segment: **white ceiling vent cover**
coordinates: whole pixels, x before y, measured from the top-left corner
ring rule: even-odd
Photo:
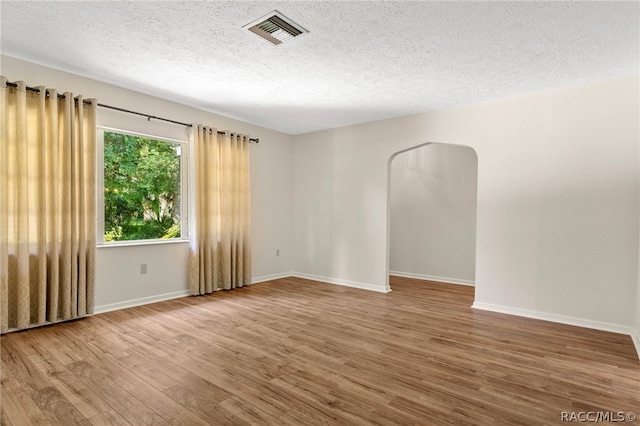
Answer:
[[[277,11],[274,11],[244,26],[243,27],[267,40],[275,45],[281,44],[301,35],[308,33],[306,29],[295,23]]]

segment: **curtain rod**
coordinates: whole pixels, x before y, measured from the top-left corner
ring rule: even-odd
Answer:
[[[155,116],[126,109],[118,107],[108,105],[100,103],[97,103],[97,106],[118,111],[127,113],[146,117],[149,121],[152,119],[163,121],[187,127],[193,127],[192,124],[173,120]],[[26,86],[26,90],[38,93],[40,93],[40,89],[32,87]],[[13,87],[17,88],[17,84],[12,82],[6,82],[7,86]],[[259,143],[259,138],[250,138],[249,140],[250,142]],[[66,97],[62,94],[57,94],[58,98],[63,99]],[[91,105],[91,102],[87,100],[83,100],[83,103]],[[217,134],[224,134],[227,132],[219,131],[218,130]],[[45,95],[49,96],[49,92],[47,90]]]

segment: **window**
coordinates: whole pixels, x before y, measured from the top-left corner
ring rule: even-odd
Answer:
[[[182,202],[184,166],[184,142],[102,128],[99,131],[99,139],[102,143],[101,157],[98,161],[98,184],[102,191],[98,191],[99,208],[98,241],[103,244],[148,240],[185,239],[186,235]]]

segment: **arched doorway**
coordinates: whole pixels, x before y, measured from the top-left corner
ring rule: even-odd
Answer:
[[[475,151],[468,146],[434,143],[427,143],[392,154],[388,164],[387,274],[455,284],[475,285],[476,228],[478,159]]]

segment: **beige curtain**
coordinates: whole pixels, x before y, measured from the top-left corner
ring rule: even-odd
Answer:
[[[228,290],[250,284],[251,280],[249,148],[249,137],[241,135],[218,134],[217,129],[194,125],[190,133],[191,191],[190,239],[191,243],[190,256],[189,283],[192,294],[199,295],[207,294],[220,289]]]
[[[18,87],[8,87],[6,77],[0,78],[0,333],[84,316],[93,311],[95,248],[95,128],[96,103],[93,99],[89,105],[67,92],[61,100],[55,91],[41,87],[39,93],[27,90],[24,82],[17,82]]]

